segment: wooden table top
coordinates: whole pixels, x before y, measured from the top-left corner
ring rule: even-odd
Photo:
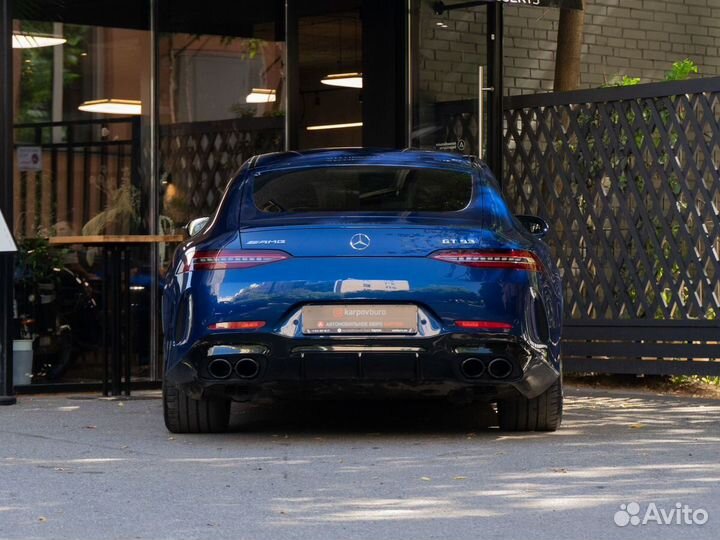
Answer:
[[[176,243],[184,241],[184,235],[178,234],[173,235],[94,235],[58,236],[49,238],[50,245],[71,245],[75,244],[104,246],[105,245],[116,245],[120,244],[127,245],[136,245],[160,243]]]

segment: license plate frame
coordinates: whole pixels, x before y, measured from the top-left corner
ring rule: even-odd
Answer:
[[[309,305],[304,307],[302,313],[302,334],[307,335],[413,335],[418,333],[418,307],[414,305],[400,304],[389,305],[385,304],[345,304],[327,305]]]

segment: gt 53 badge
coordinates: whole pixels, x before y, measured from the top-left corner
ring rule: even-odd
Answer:
[[[442,244],[451,245],[473,245],[478,243],[478,239],[468,238],[446,238],[442,240]]]

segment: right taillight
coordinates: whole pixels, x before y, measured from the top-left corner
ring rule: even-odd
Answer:
[[[291,256],[287,253],[282,251],[260,250],[220,250],[218,251],[200,251],[193,253],[185,263],[182,270],[184,272],[207,270],[245,269],[289,259]]]
[[[541,263],[535,254],[531,252],[522,250],[493,251],[477,250],[445,250],[432,253],[430,257],[436,260],[476,268],[501,269],[509,269],[522,270],[534,272],[540,271],[542,267]]]

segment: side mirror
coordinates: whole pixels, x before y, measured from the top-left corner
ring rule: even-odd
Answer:
[[[200,217],[202,218],[197,218],[189,222],[189,223],[186,227],[186,231],[190,237],[194,236],[200,232],[201,232],[210,219],[209,217]]]
[[[543,219],[536,216],[526,215],[517,215],[516,218],[529,233],[539,238],[543,238],[547,233],[549,229],[548,223]]]

